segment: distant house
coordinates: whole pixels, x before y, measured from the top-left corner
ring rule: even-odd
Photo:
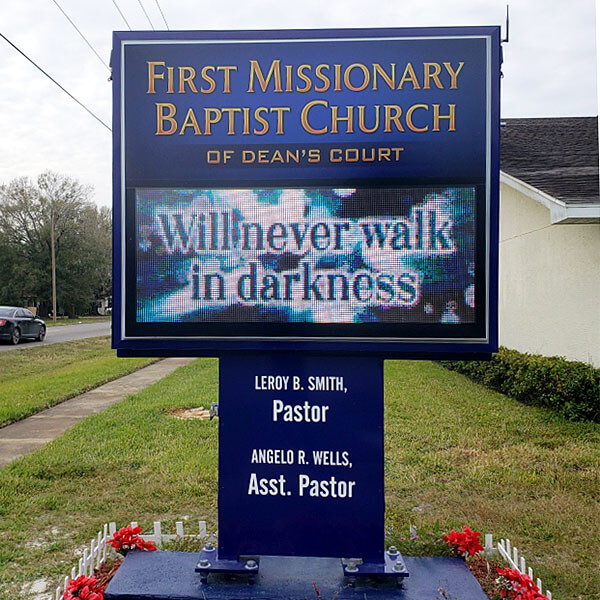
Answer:
[[[600,367],[600,205],[598,149],[598,120],[594,117],[576,118],[547,118],[505,119],[501,128],[500,258],[499,317],[500,344],[525,352],[564,356],[568,359],[588,362]]]

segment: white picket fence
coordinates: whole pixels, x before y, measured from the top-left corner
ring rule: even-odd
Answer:
[[[70,579],[83,575],[92,576],[95,568],[99,568],[102,562],[106,560],[107,555],[114,557],[115,551],[106,543],[117,530],[116,523],[112,522],[104,525],[103,530],[99,531],[97,535],[83,551],[83,555],[79,560],[78,566],[73,567],[69,576],[65,576],[63,583],[56,588],[55,600],[62,600],[64,591]],[[534,580],[533,568],[527,566],[525,557],[519,554],[518,548],[512,546],[509,539],[501,539],[495,547],[492,534],[485,534],[484,538],[485,542],[484,551],[486,557],[491,557],[497,553],[513,568],[517,569],[521,573],[527,573]],[[152,533],[140,534],[145,541],[153,541],[159,549],[164,542],[177,539],[194,538],[204,539],[208,537],[205,521],[199,521],[198,534],[184,534],[184,523],[180,521],[175,522],[175,534],[163,534],[161,522],[155,520]],[[535,581],[540,593],[542,590],[542,581],[538,577]],[[552,593],[547,589],[545,595],[552,600]],[[130,522],[133,527],[138,526],[137,522]]]
[[[108,556],[114,557],[116,553],[107,543],[117,530],[116,523],[112,522],[105,524],[103,528],[84,550],[77,566],[72,567],[70,575],[64,577],[62,584],[56,587],[55,600],[62,600],[64,592],[69,581],[81,575],[92,576],[95,568],[99,568]],[[153,541],[158,548],[165,542],[181,538],[196,538],[203,539],[208,537],[205,521],[199,521],[198,533],[192,534],[184,534],[184,525],[182,521],[175,522],[175,534],[163,534],[161,522],[155,521],[152,532],[139,535],[146,541]],[[137,522],[130,522],[133,527],[138,526]]]
[[[534,573],[532,568],[527,566],[525,557],[519,554],[518,548],[512,546],[509,539],[501,539],[497,545],[497,550],[504,560],[506,560],[510,567],[517,569],[521,573],[527,573],[532,580],[534,580],[541,594],[543,589],[541,578],[534,579]],[[545,593],[549,600],[552,600],[552,593],[547,589]],[[486,537],[486,548],[487,546],[487,535]]]

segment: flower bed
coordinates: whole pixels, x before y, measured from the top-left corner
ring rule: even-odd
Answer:
[[[144,535],[141,528],[135,523],[117,530],[115,524],[106,525],[90,545],[91,551],[86,550],[79,564],[79,573],[74,567],[70,578],[66,576],[64,585],[57,588],[55,600],[71,600],[77,598],[84,600],[103,600],[103,592],[121,564],[122,560],[129,550],[155,551],[166,544],[175,545],[176,549],[198,551],[207,536],[205,523],[200,521],[199,534],[184,535],[182,522],[176,523],[176,535],[163,535],[160,523],[155,522],[153,533]],[[525,559],[512,547],[509,540],[501,540],[495,548],[491,534],[485,535],[485,548],[482,544],[482,534],[465,525],[461,531],[453,530],[438,537],[439,542],[444,543],[451,553],[462,557],[490,600],[552,600],[551,592],[542,593],[542,585],[539,579],[534,583],[532,568],[526,569]],[[420,537],[412,527],[410,540],[414,542]],[[510,565],[504,568],[498,559],[503,559]],[[446,592],[440,588],[439,592],[442,599]]]

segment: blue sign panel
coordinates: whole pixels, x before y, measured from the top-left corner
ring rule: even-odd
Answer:
[[[384,549],[383,418],[382,360],[375,358],[326,358],[261,354],[257,356],[233,356],[220,359],[219,456],[219,559],[236,559],[241,555],[272,555],[354,557],[381,563]]]
[[[302,349],[379,355],[486,354],[496,349],[499,86],[499,29],[474,28],[345,30],[319,31],[116,33],[113,57],[115,162],[115,269],[113,342],[120,354],[220,354],[231,351]]]

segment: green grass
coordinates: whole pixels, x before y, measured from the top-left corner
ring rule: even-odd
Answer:
[[[48,327],[90,323],[103,322],[110,321],[112,316],[86,316],[84,317],[78,317],[73,319],[66,317],[57,317],[57,320],[55,324],[51,317],[48,317],[44,319],[45,322]]]
[[[445,530],[469,525],[480,531],[494,534],[495,538],[508,537],[524,554],[555,599],[600,599],[600,573],[597,553],[600,542],[600,429],[599,424],[566,422],[547,410],[525,406],[500,394],[486,389],[433,363],[403,363],[391,361],[386,363],[386,469],[387,525],[397,532],[394,538],[405,537],[406,523],[414,523],[422,533],[435,528],[436,522]]]
[[[0,426],[21,419],[109,381],[136,370],[152,361],[148,359],[117,359],[115,351],[111,350],[108,337],[97,337],[63,343],[10,350],[0,354]]]
[[[410,522],[420,530],[446,531],[467,524],[481,531],[509,537],[521,549],[556,600],[600,599],[600,578],[597,554],[600,541],[599,509],[600,425],[565,422],[544,410],[521,405],[432,363],[389,361],[385,373],[386,417],[385,461],[388,543],[401,543]],[[134,519],[147,529],[157,519],[170,526],[187,514],[193,522],[204,518],[213,532],[217,525],[217,421],[180,420],[167,416],[173,407],[208,406],[217,399],[217,360],[199,359],[138,394],[82,422],[47,447],[0,470],[0,599],[18,598],[22,584],[43,577],[53,584],[75,564],[74,550],[88,543],[105,521],[114,520],[121,526]],[[417,552],[428,551],[414,542],[408,547]]]

